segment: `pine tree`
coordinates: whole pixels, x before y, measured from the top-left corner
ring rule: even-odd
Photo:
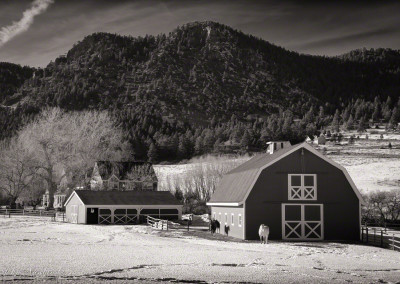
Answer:
[[[201,155],[203,152],[203,140],[201,136],[200,136],[196,138],[195,145],[194,150],[195,148],[195,154],[197,155]]]
[[[400,121],[400,109],[398,107],[394,107],[389,123],[390,124],[392,128],[397,128],[397,126]]]
[[[359,132],[364,132],[365,130],[365,117],[362,117],[359,122],[357,130]]]
[[[353,130],[354,128],[354,120],[352,115],[350,115],[350,116],[347,122],[346,121],[346,126],[347,130]]]
[[[338,109],[336,109],[336,111],[332,121],[332,126],[335,132],[339,132],[340,130],[340,113]]]
[[[148,156],[148,160],[152,163],[153,163],[157,162],[158,158],[158,152],[156,147],[154,143],[151,143],[151,144],[148,151],[147,156]]]
[[[380,102],[378,97],[375,97],[374,104],[374,111],[372,115],[373,122],[379,121],[380,117],[381,117],[381,113],[380,108],[381,110],[380,103]]]
[[[241,139],[240,143],[242,148],[247,149],[250,145],[250,136],[248,131],[245,131]]]

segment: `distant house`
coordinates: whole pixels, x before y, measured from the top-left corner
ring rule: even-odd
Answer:
[[[221,224],[221,233],[227,227],[229,235],[243,239],[258,239],[258,227],[262,224],[269,226],[271,239],[296,240],[360,240],[361,204],[363,199],[345,168],[323,155],[307,143],[301,143],[293,146],[286,144],[280,149],[256,156],[226,174],[221,180],[207,205],[211,206],[211,217],[218,220]]]
[[[95,164],[90,181],[90,186],[92,190],[119,190],[123,191],[127,190],[144,191],[156,191],[157,189],[158,181],[152,164],[145,162],[123,162],[99,161],[95,163]]]
[[[147,216],[163,219],[173,220],[177,220],[181,219],[182,211],[182,204],[168,191],[103,191],[81,190],[75,190],[65,203],[66,211],[66,216],[67,222],[83,224],[133,224],[146,222]]]
[[[62,174],[63,176],[60,182],[57,186],[57,190],[54,194],[54,200],[52,205],[51,207],[50,201],[50,193],[48,189],[46,191],[42,198],[42,206],[46,208],[50,207],[54,208],[55,209],[59,209],[63,208],[63,205],[67,195],[68,195],[72,192],[68,186],[68,185],[70,181],[70,176],[66,175],[64,170],[63,169]]]

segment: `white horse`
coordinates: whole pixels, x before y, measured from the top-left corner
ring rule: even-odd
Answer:
[[[261,224],[259,228],[259,234],[260,240],[262,244],[264,243],[268,243],[269,229],[269,227],[263,224]]]

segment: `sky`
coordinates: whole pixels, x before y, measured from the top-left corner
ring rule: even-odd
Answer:
[[[243,0],[197,0],[162,1],[150,0],[141,1],[115,0],[0,0],[0,62],[9,62],[38,67],[43,67],[60,55],[65,54],[75,44],[86,36],[95,32],[108,32],[134,36],[155,35],[172,31],[178,26],[195,21],[215,21],[256,36],[287,49],[307,54],[332,56],[345,53],[351,50],[361,48],[387,48],[400,49],[400,0],[298,0],[267,0],[263,1]]]

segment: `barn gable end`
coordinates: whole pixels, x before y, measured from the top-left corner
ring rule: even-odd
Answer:
[[[270,155],[261,155],[250,160],[227,174],[222,180],[215,193],[208,204],[213,212],[230,213],[231,209],[228,210],[228,205],[235,203],[243,209],[243,231],[240,238],[249,239],[258,239],[258,228],[262,223],[270,226],[270,237],[274,239],[355,240],[359,239],[360,223],[360,206],[363,201],[361,196],[350,176],[344,168],[323,155],[305,142],[276,152]]]

